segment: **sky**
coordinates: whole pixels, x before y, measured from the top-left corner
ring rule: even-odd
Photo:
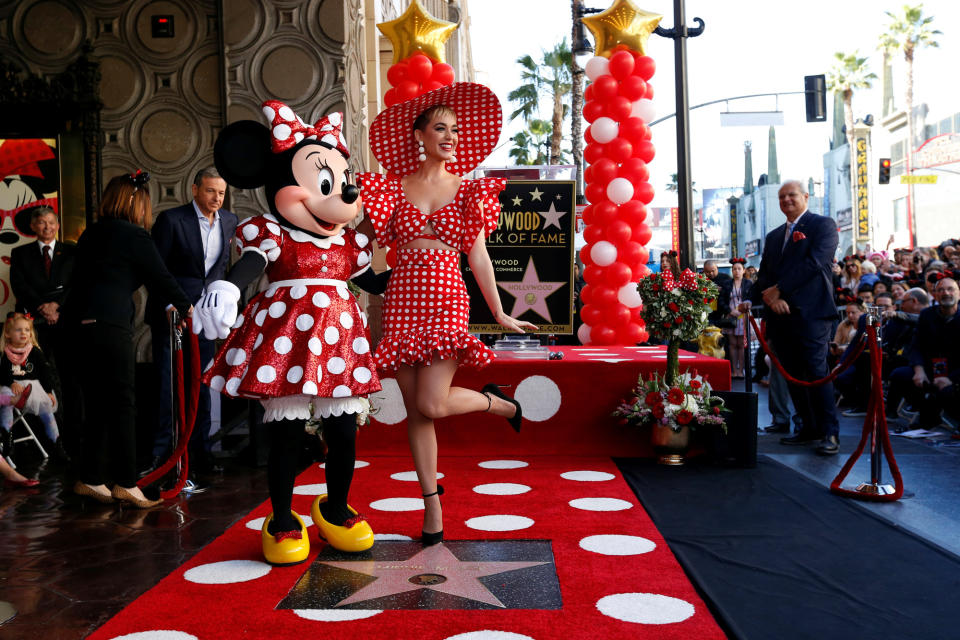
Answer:
[[[687,26],[695,26],[694,16],[706,22],[703,34],[687,41],[689,102],[691,106],[722,98],[757,93],[803,91],[803,76],[829,72],[835,51],[869,56],[871,70],[879,76],[872,89],[854,94],[853,110],[856,119],[871,114],[880,121],[882,58],[875,45],[889,19],[884,12],[898,10],[902,3],[883,0],[813,0],[791,4],[758,0],[686,0]],[[754,182],[767,168],[768,126],[720,127],[720,111],[784,111],[785,124],[776,128],[780,177],[822,180],[822,155],[828,149],[832,130],[832,95],[827,100],[828,122],[806,123],[803,95],[733,101],[695,110],[690,115],[691,171],[696,189],[743,186],[744,178],[744,140],[752,141]],[[521,83],[521,69],[515,59],[528,54],[538,59],[564,37],[571,39],[570,0],[472,0],[469,5],[474,62],[478,81],[490,86],[500,98],[506,115],[512,110],[506,95]],[[960,91],[953,76],[960,60],[960,1],[933,0],[923,3],[924,13],[935,18],[933,26],[942,32],[939,48],[920,49],[915,56],[915,104],[926,100],[935,119],[960,111]],[[664,190],[676,168],[676,121],[672,118],[652,127],[657,155],[649,167],[656,196],[652,206],[675,206],[676,195]],[[658,64],[652,82],[658,118],[675,112],[674,41],[652,34],[647,52]],[[509,137],[522,128],[519,120],[505,124],[500,147],[486,164],[494,166],[509,165]],[[665,15],[660,24],[666,28],[674,27],[672,0],[633,0],[640,9]],[[903,57],[896,58],[894,69],[894,95],[897,107],[904,104]],[[607,9],[613,0],[585,0],[586,7]]]

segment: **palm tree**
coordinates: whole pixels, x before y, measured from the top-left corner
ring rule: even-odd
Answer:
[[[518,105],[517,109],[511,113],[510,121],[522,116],[524,122],[528,124],[538,116],[541,96],[549,98],[551,105],[552,132],[550,136],[550,151],[548,158],[550,164],[558,164],[561,160],[561,144],[563,136],[563,121],[570,107],[564,103],[564,97],[570,92],[572,79],[570,69],[572,55],[565,39],[550,51],[544,51],[542,60],[539,64],[529,55],[520,57],[517,61],[524,69],[522,76],[524,83],[508,94],[508,99]]]
[[[545,120],[533,119],[528,124],[527,129],[519,132],[510,139],[515,144],[509,152],[509,156],[515,159],[517,165],[533,165],[548,164],[547,151],[552,130],[551,124]]]
[[[905,91],[908,138],[906,151],[907,167],[909,173],[912,169],[913,151],[915,147],[913,113],[913,66],[915,50],[919,48],[940,46],[934,36],[942,35],[940,31],[930,27],[933,17],[923,15],[922,3],[915,6],[904,5],[898,13],[885,12],[892,22],[886,28],[892,39],[893,50],[902,50],[906,64],[906,86]],[[911,248],[916,244],[916,215],[912,204],[908,206],[908,224],[910,231]],[[908,185],[909,194],[908,203],[915,203],[913,185]]]
[[[671,176],[671,182],[666,185],[665,190],[671,192],[677,192],[679,187],[678,182],[678,174],[674,172]],[[694,188],[692,188],[696,181],[691,182],[691,187],[693,192],[698,191]]]
[[[851,200],[851,207],[854,208],[858,190],[856,166],[856,152],[854,142],[852,96],[855,90],[870,88],[877,75],[868,71],[867,58],[861,58],[856,51],[851,54],[836,52],[833,66],[827,74],[827,85],[829,89],[842,95],[845,108],[845,123],[846,135],[850,156]],[[868,240],[858,238],[858,225],[854,224],[855,244]]]

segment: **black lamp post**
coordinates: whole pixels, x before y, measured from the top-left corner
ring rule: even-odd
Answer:
[[[576,171],[576,187],[578,204],[584,204],[583,187],[583,148],[582,127],[581,123],[583,106],[583,82],[584,70],[578,62],[578,58],[593,54],[594,48],[586,36],[584,26],[581,19],[584,15],[601,11],[597,9],[591,9],[583,7],[583,0],[572,0],[571,7],[572,11],[571,58],[571,117],[572,153]]]

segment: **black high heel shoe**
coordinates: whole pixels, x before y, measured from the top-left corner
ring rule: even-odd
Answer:
[[[521,429],[522,415],[522,410],[519,402],[503,393],[500,386],[492,383],[483,386],[482,391],[483,394],[490,394],[502,399],[512,404],[517,409],[513,417],[506,418],[509,423],[514,430],[519,433]],[[491,410],[489,405],[487,411]],[[487,401],[490,401],[489,396]]]
[[[429,533],[422,530],[421,535],[421,541],[424,546],[431,546],[442,542],[443,538],[443,529],[439,530],[441,531]],[[436,495],[438,498],[444,494],[444,486],[437,484],[437,490],[428,494],[422,494],[423,498],[428,498]]]

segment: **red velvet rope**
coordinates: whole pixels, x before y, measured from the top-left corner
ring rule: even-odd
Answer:
[[[793,377],[786,371],[781,363],[771,351],[763,335],[754,318],[751,315],[749,318],[755,334],[760,342],[762,347],[770,358],[771,362],[790,384],[808,387],[815,387],[831,382],[842,372],[853,364],[863,351],[867,343],[867,339],[861,339],[859,343],[854,347],[854,353],[847,357],[825,377],[821,379],[812,381],[807,381],[799,380]]]
[[[870,347],[871,371],[873,382],[866,416],[860,441],[857,447],[829,487],[832,493],[868,501],[889,502],[898,500],[903,495],[904,489],[901,473],[893,454],[889,436],[881,384],[882,354],[878,344],[876,326],[868,325],[867,330]],[[845,489],[840,486],[866,447],[869,438],[872,455],[876,455],[878,440],[894,480],[894,493],[882,495]]]
[[[162,465],[138,481],[137,485],[142,488],[151,484],[166,474],[181,458],[183,463],[175,487],[160,494],[164,500],[175,498],[185,486],[189,471],[188,446],[195,423],[201,386],[200,382],[201,370],[198,336],[193,333],[191,319],[187,318],[185,332],[190,342],[190,368],[189,411],[185,410],[185,394],[174,391],[183,389],[184,375],[183,350],[176,350],[174,358],[174,386],[171,392],[177,394],[178,444],[170,458]]]

